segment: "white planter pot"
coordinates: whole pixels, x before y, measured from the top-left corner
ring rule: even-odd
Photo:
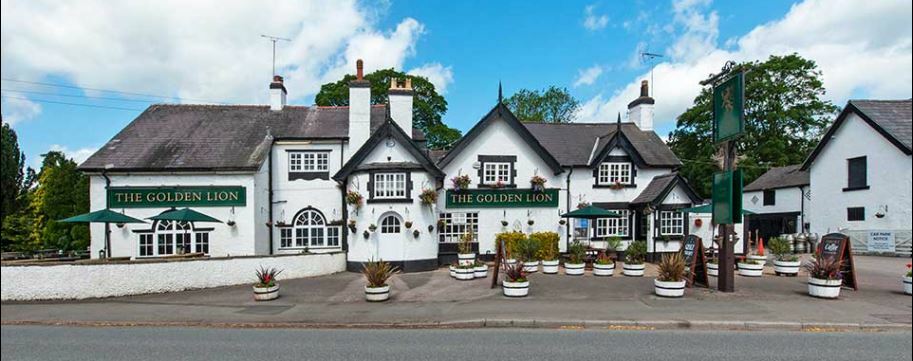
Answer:
[[[842,280],[825,280],[808,277],[808,292],[811,297],[833,299],[839,297],[842,284]]]
[[[271,287],[261,287],[253,286],[254,300],[259,301],[267,301],[272,300],[278,298],[279,290],[279,285],[277,284]]]
[[[801,265],[801,261],[784,261],[774,260],[774,269],[776,274],[782,276],[796,276],[799,272]]]
[[[365,286],[365,292],[366,300],[370,302],[380,302],[388,300],[390,296],[390,285],[380,287],[371,287]]]
[[[748,255],[746,259],[760,263],[761,265],[765,265],[767,262],[767,258],[766,256],[752,255]]]
[[[542,272],[545,274],[557,274],[559,271],[559,263],[561,263],[557,260],[550,260],[552,261],[543,260],[542,262],[541,260],[542,268]]]
[[[749,277],[762,277],[763,273],[764,266],[760,264],[746,263],[738,263],[738,270],[740,276]]]
[[[528,295],[529,291],[529,282],[510,282],[506,280],[502,282],[502,289],[504,296],[511,297],[524,297]]]
[[[908,295],[913,295],[913,290],[911,290],[911,286],[913,286],[913,281],[911,281],[911,277],[904,277],[903,280],[904,289],[904,293]]]
[[[596,276],[605,276],[603,277],[613,276],[615,268],[615,264],[614,263],[606,265],[594,264],[593,267],[593,274]]]
[[[714,277],[718,277],[719,273],[719,265],[714,263],[707,263],[707,271],[709,276]]]
[[[459,267],[455,269],[455,274],[454,278],[458,280],[473,280],[475,277],[475,271],[474,267],[462,268],[464,267]]]
[[[475,253],[470,253],[468,254],[458,254],[458,261],[459,265],[471,265],[475,263],[475,257],[476,257]]]
[[[537,272],[538,270],[539,261],[538,260],[536,261],[524,262],[523,264],[523,268],[525,272],[530,273]]]
[[[633,264],[623,263],[623,275],[630,277],[643,277],[645,270],[645,264]]]
[[[488,266],[486,265],[480,265],[482,266],[478,266],[473,269],[474,274],[474,278],[486,278],[488,273]]]
[[[574,264],[572,263],[564,263],[565,275],[570,275],[577,276],[584,275],[585,271],[585,263]]]
[[[456,276],[456,271],[457,267],[453,265],[450,265],[449,268],[449,272],[450,276],[455,278]]]
[[[504,262],[504,264],[509,265],[513,265],[517,263],[517,260],[515,259],[505,259]]]
[[[685,288],[685,281],[673,282],[666,282],[655,279],[654,282],[655,290],[655,294],[660,297],[679,298],[684,296]]]

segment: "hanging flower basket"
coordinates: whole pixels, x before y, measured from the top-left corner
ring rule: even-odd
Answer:
[[[534,192],[544,192],[545,190],[545,185],[547,181],[545,178],[538,175],[534,175],[531,179],[530,181],[531,187]]]
[[[535,223],[536,222],[532,219],[529,219],[527,222],[529,226],[533,226]]]
[[[624,188],[624,185],[620,182],[616,181],[611,185],[611,189],[614,190],[620,190]]]
[[[365,238],[366,240],[370,237],[370,233],[366,230],[363,233],[364,240]]]
[[[503,227],[507,227],[509,224],[510,223],[506,220],[501,220],[501,224]]]
[[[420,235],[420,231],[416,229],[417,230],[413,230],[413,234],[414,238],[418,239]]]
[[[438,194],[435,190],[431,189],[423,189],[419,197],[423,205],[430,206],[436,204],[438,198]]]
[[[696,218],[694,222],[695,227],[701,227],[703,224],[703,220],[700,218]]]
[[[405,221],[404,223],[404,227],[407,229],[411,229],[413,225],[413,222],[411,221]]]
[[[360,208],[363,202],[363,196],[359,193],[355,191],[347,191],[345,199],[346,199],[346,203],[355,207],[356,208]]]
[[[471,182],[471,178],[467,175],[459,175],[451,179],[454,191],[460,192],[468,189]]]
[[[354,233],[357,231],[356,222],[355,220],[349,220],[348,227],[351,232]]]
[[[577,204],[577,208],[580,209],[582,209],[588,207],[590,204],[587,202],[580,202]]]
[[[377,227],[377,225],[375,224],[370,224],[368,228],[369,231],[373,233],[374,232],[376,231]]]

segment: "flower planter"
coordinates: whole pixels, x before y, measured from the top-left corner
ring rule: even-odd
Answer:
[[[365,286],[365,296],[367,301],[372,302],[382,302],[388,300],[390,296],[390,287],[391,286],[387,285],[382,287],[373,287]]]
[[[537,272],[538,270],[539,260],[535,261],[523,262],[523,268],[525,272],[530,273]]]
[[[457,267],[454,265],[450,265],[449,268],[449,273],[451,277],[455,278],[456,276],[456,271]]]
[[[913,286],[913,280],[910,279],[912,278],[908,276],[903,278],[904,292],[905,294],[909,295],[913,295],[913,290],[911,290],[911,286]]]
[[[475,263],[475,257],[476,257],[475,253],[470,253],[466,254],[458,254],[459,265],[471,265]]]
[[[767,258],[766,256],[754,255],[749,255],[748,254],[747,259],[753,261],[762,265],[765,265],[767,262]]]
[[[747,263],[743,263],[739,262],[738,267],[739,275],[745,277],[762,277],[763,273],[764,266],[761,264]]]
[[[474,279],[475,278],[487,278],[488,270],[488,266],[483,264],[484,265],[477,266],[473,268]]]
[[[719,273],[719,265],[715,263],[707,263],[707,271],[709,276],[714,277],[718,277]]]
[[[579,276],[584,275],[585,271],[585,263],[574,264],[572,263],[564,263],[565,274],[568,275]]]
[[[613,276],[615,268],[615,264],[614,263],[610,264],[593,264],[593,275],[606,277]]]
[[[253,286],[254,300],[259,301],[267,301],[272,300],[278,298],[279,290],[279,285],[277,284],[271,287],[263,287]]]
[[[798,275],[799,270],[801,266],[801,261],[786,261],[774,260],[774,269],[776,274],[780,276],[784,276],[793,277]]]
[[[515,259],[505,259],[504,262],[504,264],[509,265],[513,265],[517,263],[517,260]]]
[[[542,273],[547,274],[557,274],[559,271],[559,263],[561,263],[557,260],[543,260],[542,262],[541,260],[542,268]]]
[[[502,289],[504,296],[511,297],[527,297],[529,290],[529,281],[521,282],[511,282],[506,280],[502,282]]]
[[[633,264],[623,263],[623,275],[630,277],[643,277],[645,270],[645,264]]]
[[[456,268],[454,272],[454,277],[458,280],[473,280],[475,277],[475,272],[474,267],[466,267],[462,266]]]
[[[842,285],[842,280],[827,280],[810,277],[808,279],[808,292],[810,296],[819,298],[832,299],[838,298],[839,296]]]
[[[655,279],[654,284],[655,293],[657,296],[671,298],[679,298],[684,296],[686,281],[672,282],[666,282]]]

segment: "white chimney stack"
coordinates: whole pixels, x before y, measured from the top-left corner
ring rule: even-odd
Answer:
[[[352,154],[364,144],[370,136],[371,91],[370,90],[370,82],[364,79],[363,66],[363,61],[359,58],[356,63],[357,72],[356,79],[349,83],[349,123],[348,128],[349,144],[350,154]]]
[[[638,128],[644,131],[652,131],[653,129],[655,100],[649,96],[649,87],[647,79],[641,82],[641,87],[640,96],[628,105],[628,117]]]
[[[391,86],[388,93],[390,110],[390,115],[394,122],[411,138],[413,125],[413,97],[414,93],[412,88],[411,79],[407,77],[402,83],[396,79],[391,79]]]
[[[283,82],[283,78],[278,75],[274,75],[272,81],[270,85],[270,109],[273,111],[281,111],[286,104],[287,92]]]

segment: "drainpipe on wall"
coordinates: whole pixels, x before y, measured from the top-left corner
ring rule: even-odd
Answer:
[[[273,139],[269,150],[268,161],[268,214],[269,234],[268,238],[269,248],[269,255],[274,255],[274,237],[273,218],[274,206],[273,177],[273,159],[272,154],[275,143],[275,139]]]
[[[799,233],[804,233],[808,231],[805,228],[805,204],[804,199],[805,201],[804,193],[805,195],[805,187],[800,185],[800,218]]]
[[[571,211],[571,183],[571,177],[575,168],[571,167],[566,178],[567,195],[566,198],[566,213]],[[571,230],[573,226],[570,219],[566,223],[566,230],[565,249],[568,250],[571,234]]]
[[[110,239],[110,223],[105,222],[105,235],[104,239],[105,243],[104,247],[105,251],[105,258],[111,258]],[[105,209],[108,209],[108,190],[111,184],[111,181],[107,174],[107,167],[102,170],[102,175],[105,180],[105,193],[104,197],[105,201]]]
[[[349,232],[348,225],[348,207],[346,201],[346,188],[348,181],[348,176],[343,182],[340,190],[342,209],[342,217],[341,242],[343,252],[348,252],[348,247]],[[345,161],[344,150],[344,146],[345,140],[340,142],[340,170],[344,165]]]

